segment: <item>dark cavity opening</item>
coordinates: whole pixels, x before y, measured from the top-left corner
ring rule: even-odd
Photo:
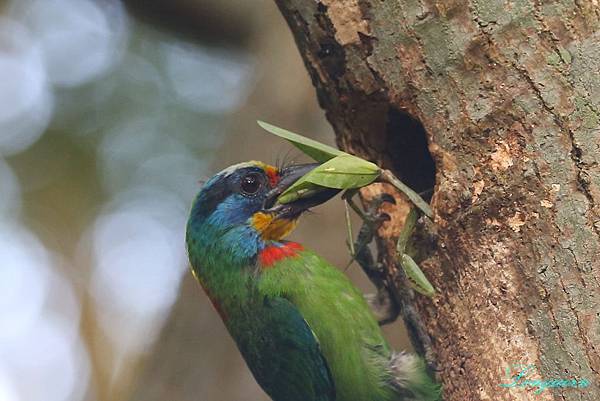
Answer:
[[[417,192],[427,192],[421,195],[428,200],[431,196],[435,181],[436,170],[434,161],[428,149],[426,132],[423,126],[419,121],[408,114],[394,108],[389,108],[387,115],[386,135],[388,150],[391,160],[394,173],[406,184]]]

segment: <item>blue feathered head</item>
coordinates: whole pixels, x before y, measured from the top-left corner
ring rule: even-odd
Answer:
[[[297,180],[314,168],[317,164],[307,164],[287,166],[281,169],[258,161],[251,161],[234,165],[218,173],[207,181],[194,201],[187,228],[187,247],[191,258],[197,258],[200,263],[212,263],[217,262],[240,264],[248,264],[268,243],[280,241],[295,228],[298,217],[309,208],[327,200],[337,193],[337,190],[322,191],[313,196],[282,205],[276,203],[278,196]]]

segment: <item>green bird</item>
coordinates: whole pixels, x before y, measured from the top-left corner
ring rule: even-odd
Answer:
[[[315,253],[294,242],[283,240],[294,228],[301,213],[326,201],[336,194],[338,190],[325,190],[287,204],[276,204],[277,197],[302,176],[314,168],[314,164],[289,166],[279,169],[261,162],[253,161],[232,166],[220,172],[205,183],[194,201],[187,226],[186,242],[193,273],[204,289],[223,321],[259,385],[275,401],[358,401],[439,400],[440,388],[429,378],[422,358],[402,352],[394,352],[384,338],[379,326],[363,296],[344,274]]]

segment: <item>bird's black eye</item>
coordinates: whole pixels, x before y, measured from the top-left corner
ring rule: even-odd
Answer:
[[[244,194],[249,195],[253,195],[258,192],[260,188],[262,183],[260,178],[257,174],[253,173],[247,175],[242,178],[241,185],[241,189]]]

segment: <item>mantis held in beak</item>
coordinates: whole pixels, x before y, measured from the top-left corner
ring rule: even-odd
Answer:
[[[321,164],[302,177],[278,197],[277,202],[283,204],[311,195],[325,188],[333,188],[345,191],[342,198],[346,204],[346,216],[350,251],[354,260],[360,250],[355,248],[352,239],[352,230],[349,218],[348,205],[367,222],[368,217],[352,200],[358,189],[375,182],[381,182],[390,184],[403,194],[412,202],[413,206],[407,217],[406,222],[399,236],[396,247],[396,258],[413,289],[426,296],[431,297],[435,294],[435,290],[418,265],[407,252],[407,245],[420,213],[431,219],[433,214],[429,205],[420,195],[407,186],[390,171],[382,168],[371,162],[308,138],[264,122],[258,121],[259,125],[267,131],[290,142],[297,148],[310,157]],[[367,246],[368,241],[360,245]]]

